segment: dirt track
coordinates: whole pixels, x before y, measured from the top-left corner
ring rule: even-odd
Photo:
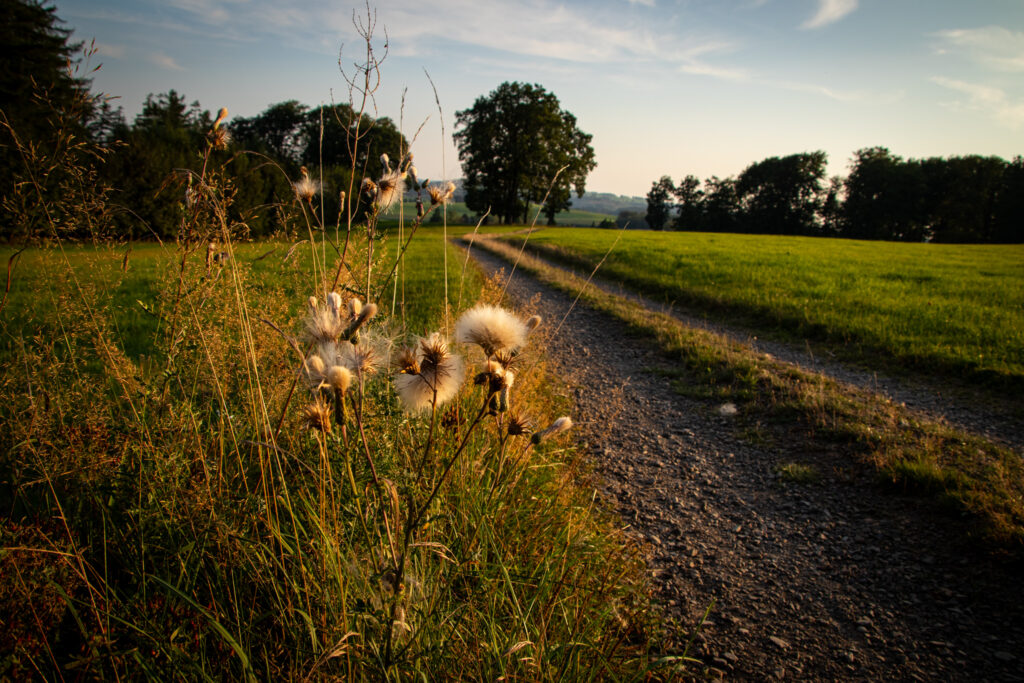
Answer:
[[[681,396],[661,369],[671,368],[673,361],[647,340],[631,334],[621,322],[578,305],[546,349],[551,367],[567,380],[576,401],[579,436],[593,460],[602,494],[650,548],[649,562],[660,601],[681,624],[680,637],[699,620],[712,599],[715,607],[697,638],[695,654],[713,671],[735,679],[1024,681],[1024,604],[1019,569],[979,555],[959,542],[925,502],[880,491],[869,474],[850,462],[820,459],[814,463],[822,476],[813,484],[782,483],[774,466],[794,459],[785,451],[764,449],[738,438],[732,417],[713,405]],[[541,294],[540,314],[554,326],[571,304],[570,298],[517,271],[507,292],[521,303]],[[472,253],[486,273],[507,265],[476,247]],[[802,463],[814,457],[797,448]]]

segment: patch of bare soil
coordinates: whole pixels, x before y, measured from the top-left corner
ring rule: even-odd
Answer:
[[[576,401],[578,436],[593,460],[599,492],[649,547],[649,565],[660,602],[679,624],[678,641],[665,646],[677,650],[713,600],[714,606],[691,651],[713,674],[735,679],[1024,681],[1024,606],[1020,568],[961,543],[952,521],[925,501],[885,492],[853,462],[807,452],[796,443],[789,449],[762,447],[740,438],[735,416],[724,414],[714,404],[680,395],[662,370],[673,366],[670,357],[611,317],[578,305],[546,348],[549,366],[567,380]],[[507,292],[522,303],[541,295],[539,313],[554,327],[569,308],[572,299],[517,271]],[[815,466],[820,476],[812,483],[791,483],[776,473],[778,465],[796,460]],[[487,273],[508,265],[474,248],[473,256]]]

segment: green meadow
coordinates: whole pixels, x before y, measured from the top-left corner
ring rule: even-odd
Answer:
[[[794,340],[808,339],[827,342],[831,351],[889,369],[909,365],[918,370],[1024,386],[1024,246],[911,244],[839,239],[675,232],[548,229],[531,234],[527,243],[550,257],[590,269],[612,250],[598,273],[601,278],[617,281],[649,297],[672,303],[711,318],[723,317],[747,324],[758,333]]]
[[[483,386],[472,381],[487,359],[473,344],[430,346],[435,358],[462,357],[467,377],[433,404],[413,408],[398,390],[400,376],[418,376],[429,363],[419,340],[437,330],[451,338],[458,316],[479,302],[499,303],[499,294],[437,229],[425,228],[406,244],[407,231],[386,234],[371,246],[355,237],[343,265],[317,231],[295,241],[221,244],[224,256],[207,267],[205,242],[186,250],[175,244],[139,243],[2,250],[12,276],[0,323],[0,501],[8,514],[0,528],[0,612],[8,616],[0,652],[0,678],[255,680],[640,680],[682,664],[683,646],[666,653],[637,552],[608,514],[594,505],[585,464],[565,435],[530,437],[572,409],[561,387],[544,373],[541,327],[523,351],[513,391],[485,372]],[[358,318],[351,307],[368,285],[378,309],[350,338],[355,355],[333,357],[332,347],[312,343],[309,321],[327,316],[324,288],[340,293],[350,328]],[[349,384],[331,372],[316,386],[314,356],[351,367]],[[404,348],[417,360],[400,373],[393,362]],[[308,300],[318,294],[316,319]]]

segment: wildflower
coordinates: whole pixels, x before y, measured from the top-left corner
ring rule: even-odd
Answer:
[[[380,161],[383,167],[386,174],[391,172],[389,156],[385,153],[382,153],[380,157]]]
[[[527,329],[527,334],[532,333],[542,322],[542,317],[538,315],[533,315],[527,320],[525,324]]]
[[[531,443],[535,445],[540,444],[544,439],[568,430],[573,426],[571,418],[564,416],[558,418],[547,428],[539,432],[534,433],[531,439]]]
[[[300,179],[293,184],[293,189],[297,198],[303,201],[310,202],[313,198],[320,190],[320,186],[318,182],[311,179],[306,168],[302,166]]]
[[[302,417],[305,427],[311,431],[318,431],[322,433],[330,433],[331,429],[331,408],[318,398],[304,408]]]
[[[382,176],[378,181],[379,192],[377,194],[377,201],[381,212],[388,211],[402,195],[404,175],[397,171],[394,171]]]
[[[517,350],[525,343],[527,334],[526,325],[516,317],[504,309],[489,305],[479,305],[462,314],[456,324],[455,333],[458,342],[478,344],[489,357],[500,352]]]
[[[407,173],[411,183],[415,189],[418,185],[417,174],[417,170],[415,166],[410,163],[407,168],[406,173]]]
[[[432,185],[427,188],[427,192],[431,199],[431,205],[434,206],[448,202],[453,195],[456,188],[455,184],[449,181],[445,186],[436,185]]]
[[[415,350],[406,350],[400,357],[402,372],[394,379],[399,396],[408,411],[416,412],[445,403],[456,395],[464,377],[464,365],[461,357],[450,353],[447,344],[437,332],[429,337],[421,340]]]
[[[507,429],[507,434],[510,436],[526,435],[530,430],[531,423],[527,417],[518,413],[513,413],[509,418]]]
[[[319,352],[315,352],[306,359],[304,365],[307,381],[313,389],[318,389],[324,384],[326,377],[326,365]]]

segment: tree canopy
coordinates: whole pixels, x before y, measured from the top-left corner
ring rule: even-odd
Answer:
[[[466,202],[468,208],[481,213],[489,208],[503,223],[528,222],[529,204],[543,201],[549,195],[544,210],[550,222],[555,213],[569,208],[571,189],[580,197],[584,192],[586,177],[596,165],[590,135],[579,130],[575,116],[561,109],[558,98],[539,85],[505,82],[487,96],[478,98],[471,108],[457,112],[455,138],[465,178]]]

